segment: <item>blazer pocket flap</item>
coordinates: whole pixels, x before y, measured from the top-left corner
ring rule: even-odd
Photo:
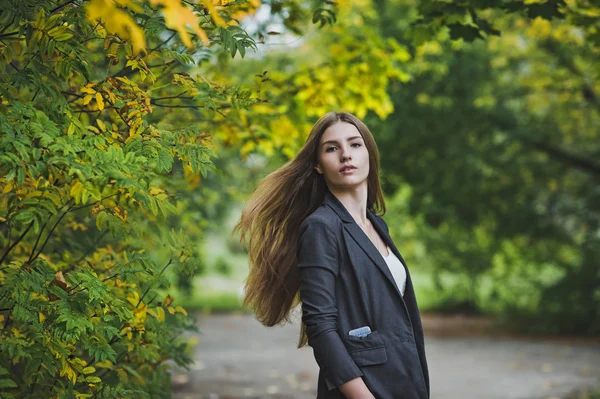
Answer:
[[[373,348],[377,347],[384,346],[384,341],[377,330],[372,332],[368,335],[363,337],[347,336],[343,340],[346,347],[349,352]]]
[[[387,361],[387,355],[386,348],[383,346],[353,351],[348,353],[354,360],[357,366],[363,366],[374,365],[384,363]]]

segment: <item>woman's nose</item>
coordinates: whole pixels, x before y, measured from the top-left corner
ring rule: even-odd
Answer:
[[[342,147],[341,155],[342,161],[344,161],[348,159],[351,159],[349,152],[349,148],[345,147]]]

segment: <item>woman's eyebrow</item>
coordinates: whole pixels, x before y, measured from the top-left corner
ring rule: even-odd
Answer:
[[[331,143],[339,144],[339,141],[337,140],[328,140],[328,141],[323,142],[321,146],[322,146],[326,144]],[[347,141],[350,141],[357,138],[362,138],[362,136],[358,135],[360,136],[354,136],[347,138]]]

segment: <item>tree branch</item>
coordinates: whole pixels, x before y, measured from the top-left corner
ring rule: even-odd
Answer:
[[[573,167],[596,176],[600,176],[600,165],[591,160],[575,154],[570,153],[566,150],[542,142],[529,139],[520,134],[514,134],[512,139],[538,151],[544,152],[550,156],[552,160],[560,162],[568,167]],[[487,117],[503,130],[507,132],[518,132],[521,128],[520,124],[513,118],[498,117],[491,114]]]
[[[137,304],[134,309],[138,309],[136,308],[140,305],[152,286],[152,284],[150,284],[147,288],[142,296],[139,300]],[[160,272],[157,277],[160,277],[170,264],[171,264],[173,259],[171,257],[168,262],[163,268]]]
[[[169,108],[178,108],[197,109],[201,109],[208,108],[208,107],[201,105],[193,105],[171,104],[161,104],[157,102],[151,100],[151,104],[152,104],[158,107]],[[220,106],[214,111],[218,112],[219,110],[232,108],[232,104],[226,104],[221,106]]]
[[[8,247],[0,260],[0,264],[2,264],[10,251],[20,242],[31,228],[33,225],[33,220],[29,225],[24,231],[15,241],[12,245]]]
[[[30,263],[32,260],[36,249],[44,230],[50,219],[46,219],[46,220],[43,225],[34,244],[29,257],[27,263]]]
[[[150,52],[156,51],[157,50],[161,47],[169,42],[172,38],[176,36],[177,32],[178,31],[174,31],[166,40],[159,44],[155,47],[148,50]]]
[[[596,163],[591,160],[583,158],[577,155],[568,152],[560,148],[552,146],[542,142],[537,142],[532,141],[527,143],[527,144],[538,150],[547,154],[560,161],[567,166],[572,167],[600,176],[600,164]]]
[[[184,96],[182,95],[187,93],[187,90],[175,96],[168,96],[153,98],[151,98],[151,101],[161,100],[168,99],[180,98],[183,99],[192,99],[195,97],[193,96]]]
[[[70,212],[72,206],[69,206],[69,207],[59,218],[53,226],[49,232],[44,242],[37,253],[30,261],[31,262],[35,260],[41,253],[49,240],[50,236],[51,236],[58,225],[62,220],[66,214]],[[65,205],[67,205],[74,200],[70,199]]]
[[[15,31],[7,33],[3,34],[0,34],[0,39],[3,39],[11,36],[18,35],[19,33],[19,31]]]
[[[56,7],[50,11],[50,14],[54,14],[56,12],[60,10],[66,6],[72,3],[73,3],[77,2],[74,0],[70,0]]]
[[[114,196],[118,195],[119,193],[117,192],[102,198],[99,200],[89,204],[77,207],[72,208],[73,211],[81,209],[92,206]]]

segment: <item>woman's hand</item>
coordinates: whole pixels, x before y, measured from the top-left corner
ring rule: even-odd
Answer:
[[[339,386],[339,388],[346,398],[351,399],[376,399],[373,395],[369,390],[361,377],[357,377]]]

